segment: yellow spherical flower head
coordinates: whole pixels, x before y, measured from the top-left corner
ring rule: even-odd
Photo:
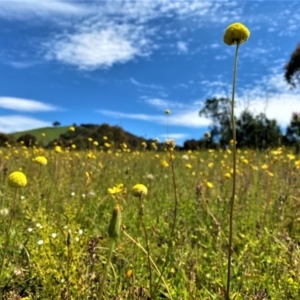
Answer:
[[[142,184],[137,184],[132,188],[132,192],[133,196],[138,197],[144,196],[147,195],[148,189],[147,191],[147,187]]]
[[[165,112],[166,115],[169,115],[171,113],[169,109],[166,109]]]
[[[75,127],[74,126],[70,126],[72,127],[69,127],[69,131],[74,132],[75,131]]]
[[[223,39],[224,43],[228,45],[240,44],[244,42],[248,39],[250,35],[250,31],[249,30],[246,26],[241,23],[234,23],[230,25],[229,25],[226,30]]]
[[[57,145],[56,147],[55,145],[54,151],[57,153],[61,153],[62,152],[62,148],[61,147]]]
[[[38,156],[32,160],[34,161],[41,165],[47,165],[47,158],[43,156]]]
[[[14,171],[16,172],[11,173],[8,178],[8,185],[15,188],[21,188],[25,186],[26,186],[27,182],[27,178],[26,178],[25,174],[19,171]]]

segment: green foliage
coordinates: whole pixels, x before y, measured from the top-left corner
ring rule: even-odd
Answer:
[[[174,188],[171,168],[160,165],[160,159],[170,162],[168,154],[149,151],[127,153],[123,152],[107,153],[95,152],[95,157],[88,159],[85,151],[56,153],[51,150],[42,151],[49,163],[44,167],[31,161],[41,150],[31,149],[2,149],[0,159],[8,164],[10,170],[21,169],[27,175],[28,185],[17,192],[17,206],[10,232],[10,241],[0,282],[1,299],[17,299],[21,297],[32,299],[95,299],[104,273],[110,240],[107,233],[112,211],[117,202],[122,208],[122,228],[120,238],[113,252],[105,283],[105,299],[146,299],[149,292],[149,270],[147,256],[125,233],[145,248],[146,244],[140,220],[140,202],[129,192],[136,183],[143,183],[148,189],[148,195],[143,198],[143,219],[148,236],[151,257],[160,271],[164,265],[169,245],[173,246],[163,277],[169,289],[173,299],[222,299],[226,276],[226,267],[228,244],[228,206],[232,182],[224,175],[231,170],[230,150],[213,150],[197,152],[173,152],[176,187],[179,198],[175,233],[171,235],[174,207]],[[300,271],[298,267],[300,259],[300,249],[298,243],[300,231],[300,190],[298,184],[300,157],[291,154],[289,148],[272,151],[239,150],[237,192],[234,226],[232,294],[237,293],[237,299],[261,299],[253,296],[267,294],[273,299],[298,299],[300,290]],[[15,191],[5,183],[6,179],[2,171],[0,195],[0,245],[3,245]],[[166,299],[170,298],[162,280],[156,294],[156,299]],[[109,195],[108,188],[124,183],[124,189],[118,194]],[[153,286],[158,282],[159,277],[152,264]],[[186,168],[187,158],[191,168]],[[0,256],[4,252],[0,246]]]

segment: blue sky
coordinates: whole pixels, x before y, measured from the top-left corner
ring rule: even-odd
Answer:
[[[147,0],[0,0],[0,132],[12,132],[51,125],[55,121],[60,121],[62,125],[89,123],[120,125],[126,130],[142,137],[166,139],[166,133],[180,144],[186,139],[202,137],[210,121],[197,115],[206,98],[228,96],[231,92],[234,47],[223,44],[223,35],[227,26],[234,22],[242,22],[251,30],[251,37],[240,47],[237,87],[237,115],[246,107],[255,113],[264,112],[271,118],[276,118],[282,127],[288,124],[292,113],[300,110],[300,99],[299,90],[291,90],[284,80],[284,66],[300,40],[300,1],[259,1]],[[168,120],[163,112],[167,109],[171,110]]]

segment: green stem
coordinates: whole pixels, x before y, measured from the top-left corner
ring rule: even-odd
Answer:
[[[143,220],[143,211],[142,196],[139,196],[139,200],[140,210],[139,214],[140,216],[140,221],[143,228],[145,238],[147,254],[148,263],[149,273],[149,285],[150,297],[152,294],[152,285],[153,287],[152,280],[152,270],[150,258],[150,252],[149,241],[145,224]]]
[[[10,233],[12,225],[12,221],[14,217],[16,210],[17,191],[17,188],[15,188],[13,204],[11,209],[11,213],[9,221],[8,226],[6,229],[5,236],[5,241],[3,247],[3,251],[0,266],[0,277],[1,277],[4,265],[7,252],[7,248],[9,247],[10,239]]]
[[[232,128],[233,138],[233,177],[232,192],[230,209],[229,230],[229,239],[228,254],[228,258],[227,267],[228,265],[227,274],[227,281],[226,296],[226,300],[230,300],[230,291],[231,271],[231,267],[232,247],[233,225],[233,212],[234,204],[236,189],[236,130],[234,113],[235,99],[235,95],[236,77],[237,69],[238,55],[239,43],[237,43],[235,55],[234,66],[233,85],[232,92],[231,115]]]
[[[108,272],[108,266],[110,265],[113,252],[115,244],[115,240],[113,239],[111,239],[110,242],[110,244],[108,256],[105,266],[104,272],[99,288],[99,300],[102,300],[103,298],[104,287],[106,279]]]

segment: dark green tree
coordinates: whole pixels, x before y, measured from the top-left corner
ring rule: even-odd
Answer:
[[[300,81],[300,56],[300,42],[292,54],[288,63],[286,64],[285,69],[285,78],[288,83],[293,87],[295,88],[296,86]]]
[[[223,98],[213,98],[205,100],[204,106],[199,112],[199,117],[204,116],[212,120],[212,124],[210,127],[211,141],[215,143],[219,143],[223,147],[227,146],[232,137],[231,123],[230,114],[230,99],[221,97]]]

